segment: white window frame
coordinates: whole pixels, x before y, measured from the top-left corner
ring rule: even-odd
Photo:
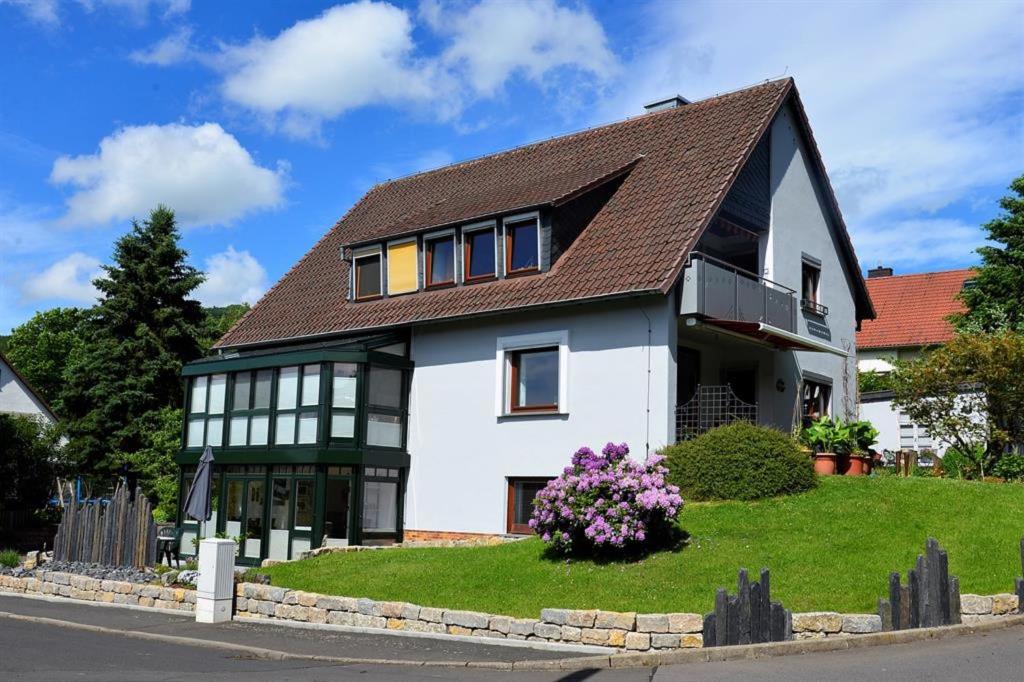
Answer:
[[[462,265],[459,282],[463,284],[472,284],[476,282],[470,280],[469,273],[469,263],[465,261],[466,236],[470,234],[483,231],[489,229],[494,232],[494,277],[500,277],[503,268],[500,269],[498,241],[501,236],[496,220],[489,220],[466,225],[461,228],[461,237],[459,241],[459,250],[460,254],[456,257],[462,260]],[[483,281],[482,277],[476,281]]]
[[[384,269],[385,265],[384,261],[383,250],[380,245],[373,245],[353,250],[350,272],[350,284],[351,300],[355,301],[360,300],[357,294],[356,287],[356,261],[360,258],[376,255],[381,257],[380,280],[379,287],[381,296],[384,294]]]
[[[507,249],[508,241],[508,227],[509,223],[525,222],[531,219],[534,220],[535,228],[537,232],[537,265],[536,270],[541,271],[541,228],[540,215],[539,211],[532,211],[502,218],[502,241],[505,246],[505,257],[502,267],[507,277],[512,272],[507,270],[507,265],[510,261],[510,254]],[[518,272],[531,272],[531,270],[521,270]]]
[[[569,394],[568,390],[569,378],[568,368],[569,360],[569,330],[553,331],[501,337],[497,337],[496,348],[495,375],[495,415],[500,418],[515,417],[531,417],[540,414],[559,414],[564,415],[569,413]],[[509,403],[509,383],[510,377],[508,357],[509,352],[557,346],[559,351],[558,404],[556,412],[513,412]]]
[[[390,250],[392,246],[397,246],[409,243],[415,243],[418,241],[416,236],[391,240],[386,243],[386,250],[388,254],[387,263],[389,287],[387,293],[388,296],[394,296],[407,294],[416,292],[420,290],[420,263],[419,252],[420,250],[417,244],[417,256],[415,260],[415,266],[417,269],[414,280],[414,288],[395,292],[390,291],[391,274],[390,269],[391,265]],[[383,278],[384,266],[381,269]],[[382,283],[382,292],[383,290],[383,281]]]
[[[428,274],[426,264],[427,251],[429,242],[435,241],[447,237],[451,238],[453,243],[453,284],[459,283],[460,279],[459,263],[460,241],[457,236],[455,228],[450,228],[445,230],[428,233],[423,236],[423,241],[419,259],[421,272],[423,273],[423,289],[425,290],[431,286],[427,278]]]

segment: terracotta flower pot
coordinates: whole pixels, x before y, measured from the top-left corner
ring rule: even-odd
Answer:
[[[847,475],[850,468],[851,457],[847,452],[836,454],[836,473],[842,475]]]
[[[851,455],[847,458],[849,463],[843,475],[852,476],[860,476],[864,475],[864,458],[859,455]]]
[[[870,475],[872,471],[873,467],[874,461],[872,456],[868,455],[868,456],[863,457],[863,463],[864,475]]]
[[[836,472],[836,455],[833,453],[827,453],[823,452],[814,454],[814,470],[817,475],[834,475]]]

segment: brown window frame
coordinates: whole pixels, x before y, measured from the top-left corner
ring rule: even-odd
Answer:
[[[803,260],[801,270],[801,288],[802,298],[805,302],[815,306],[819,304],[819,296],[821,272],[821,266]],[[813,285],[808,292],[808,272],[812,273]]]
[[[457,248],[456,237],[454,233],[424,238],[424,288],[426,289],[450,286],[456,284],[456,260]],[[441,282],[431,282],[433,267],[433,258],[432,245],[445,240],[451,241],[453,247],[452,254],[452,278]]]
[[[829,415],[829,407],[831,400],[833,386],[829,383],[813,379],[804,378],[801,383],[801,391],[800,402],[802,423],[806,427],[815,419]],[[813,386],[821,389],[815,399]],[[813,400],[816,404],[814,411],[808,409]],[[807,397],[808,389],[811,389],[811,398]]]
[[[519,390],[519,358],[524,354],[540,352],[551,352],[560,353],[559,345],[516,349],[506,351],[509,367],[508,405],[510,413],[558,413],[559,407],[557,400],[555,404],[530,405],[518,406]],[[561,368],[559,363],[558,370],[559,374],[556,378],[556,390],[560,390],[562,377],[560,376]]]
[[[463,282],[468,283],[473,283],[491,281],[497,278],[497,257],[495,253],[498,237],[496,224],[492,223],[484,226],[464,228],[462,233],[463,241]],[[471,269],[470,265],[472,261],[472,235],[490,230],[494,238],[492,249],[493,268],[491,273],[473,276],[470,273]]]
[[[503,223],[505,255],[505,270],[506,276],[516,276],[540,273],[540,223],[539,216],[534,215],[517,218],[515,217],[509,219]],[[526,223],[532,223],[533,227],[536,232],[537,243],[538,247],[538,262],[536,266],[516,269],[512,269],[513,239],[511,227],[517,226]]]
[[[382,252],[378,250],[377,252],[369,252],[362,254],[353,256],[352,265],[354,271],[353,280],[353,299],[357,301],[375,300],[383,297],[383,276],[384,262]],[[369,258],[377,258],[379,267],[378,282],[378,293],[365,296],[359,296],[361,276],[358,260],[364,260]]]
[[[507,477],[507,515],[506,532],[510,534],[522,534],[526,535],[533,534],[534,530],[527,524],[515,523],[515,504],[516,484],[521,483],[533,482],[546,484],[552,477],[532,476]]]

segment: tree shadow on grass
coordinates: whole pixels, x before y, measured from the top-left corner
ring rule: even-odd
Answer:
[[[692,537],[689,532],[676,526],[673,526],[654,541],[622,550],[604,550],[596,552],[582,551],[575,551],[567,553],[556,550],[553,546],[549,545],[545,547],[541,554],[541,559],[554,563],[577,562],[588,562],[597,565],[634,564],[656,555],[666,553],[677,553],[682,551],[690,544]]]

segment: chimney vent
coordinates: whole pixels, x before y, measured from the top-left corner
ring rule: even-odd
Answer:
[[[892,267],[879,266],[875,268],[869,269],[868,274],[868,279],[876,278],[893,276],[894,271]]]
[[[647,113],[651,113],[668,109],[679,108],[691,102],[678,94],[673,96],[657,100],[644,105],[644,108]]]

